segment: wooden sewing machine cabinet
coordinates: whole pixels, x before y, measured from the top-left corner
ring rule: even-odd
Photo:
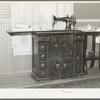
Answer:
[[[97,59],[99,60],[99,69],[100,67],[100,55],[98,58],[93,57],[95,58],[88,59],[86,58],[87,42],[87,38],[90,34],[93,38],[92,39],[92,49],[95,53],[95,37],[99,35],[100,35],[100,32],[84,32],[80,30],[52,30],[48,31],[38,31],[20,32],[14,32],[8,31],[9,34],[13,36],[16,35],[22,35],[31,34],[32,36],[32,76],[33,76],[38,80],[49,80],[54,79],[52,80],[61,79],[71,78],[83,75],[87,75],[88,73],[87,65],[86,64],[87,60],[91,60],[91,64],[92,68],[94,65],[94,61]],[[100,50],[99,51],[99,56],[100,54]],[[100,47],[98,48],[100,49]]]
[[[84,34],[79,30],[75,30],[69,31],[61,30],[57,31],[58,30],[54,31],[41,31],[33,32],[32,37],[33,57],[32,63],[33,62],[32,70],[32,74],[37,80],[41,80],[46,79],[46,80],[53,79],[62,79],[69,78],[82,75],[84,74],[83,69],[83,48]]]

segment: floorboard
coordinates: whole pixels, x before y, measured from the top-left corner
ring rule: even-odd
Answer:
[[[84,84],[82,83],[90,82],[87,84],[91,84],[89,83],[94,82],[98,80],[100,81],[100,72],[98,68],[91,68],[93,69],[88,69],[88,75],[86,76],[72,78],[66,79],[61,80],[63,79],[56,80],[42,81],[37,81],[33,78],[31,77],[31,73],[27,73],[12,75],[0,76],[0,88],[66,88],[64,87],[70,88],[75,87],[75,86],[79,88],[81,87],[85,87]],[[82,86],[78,85],[80,84],[83,84]],[[86,87],[88,87],[87,85]],[[71,85],[72,84],[74,85]]]

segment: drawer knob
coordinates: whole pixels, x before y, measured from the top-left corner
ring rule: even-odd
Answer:
[[[55,44],[54,47],[57,48],[60,46],[57,44]]]
[[[64,68],[67,68],[67,64],[65,62],[63,65]]]
[[[76,40],[84,40],[84,37],[82,36],[78,36],[77,35]]]
[[[64,63],[63,66],[65,68],[69,67],[69,64]]]
[[[77,39],[80,40],[81,40],[81,36],[77,36]]]
[[[60,64],[58,62],[55,66],[57,69],[60,68]]]
[[[41,68],[45,68],[46,67],[45,63],[42,63],[41,66]]]
[[[79,55],[77,58],[77,61],[81,60],[80,59]]]
[[[45,59],[45,55],[41,55],[41,59]]]
[[[44,77],[45,75],[44,71],[43,73],[42,71],[41,76]]]
[[[65,48],[67,45],[64,43],[62,46]]]
[[[41,50],[45,50],[46,48],[43,44],[40,48]]]
[[[72,52],[70,52],[70,55],[72,55]]]

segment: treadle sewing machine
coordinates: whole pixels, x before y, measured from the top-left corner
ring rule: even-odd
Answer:
[[[53,25],[52,23],[53,29],[56,22],[57,21],[64,21],[66,24],[65,30],[57,30],[43,31],[39,31],[21,32],[7,32],[11,35],[22,34],[24,33],[27,34],[31,33],[32,35],[32,74],[37,80],[41,80],[46,79],[46,80],[55,79],[62,79],[71,78],[77,76],[85,75],[87,74],[86,57],[86,53],[87,35],[93,35],[93,37],[93,41],[95,37],[94,36],[95,36],[100,35],[100,32],[95,32],[95,35],[94,34],[94,32],[84,32],[80,30],[75,30],[76,20],[76,18],[72,15],[70,18],[68,15],[65,17],[56,18],[54,15],[53,18]],[[91,65],[93,68],[95,58],[93,56]],[[99,69],[100,67],[100,57],[98,58],[99,62]],[[93,44],[93,51],[95,51],[94,48],[94,41]],[[99,53],[100,55],[100,52]]]

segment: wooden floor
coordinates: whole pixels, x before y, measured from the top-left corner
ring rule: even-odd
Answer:
[[[30,76],[30,73],[25,73],[23,74],[10,75],[4,76],[0,76],[0,88],[21,88],[25,87],[30,86],[36,83]]]
[[[66,79],[60,80],[62,79],[58,80],[56,80],[50,81],[52,80],[48,81],[40,81],[42,82],[37,81],[33,78],[31,77],[31,73],[18,74],[14,75],[0,76],[0,88],[37,88],[47,86],[48,89],[48,85],[60,84],[69,83],[77,82],[81,81],[90,80],[100,79],[100,72],[98,68],[92,68],[91,70],[90,68],[88,72],[90,73],[86,76],[85,76],[74,78]]]

